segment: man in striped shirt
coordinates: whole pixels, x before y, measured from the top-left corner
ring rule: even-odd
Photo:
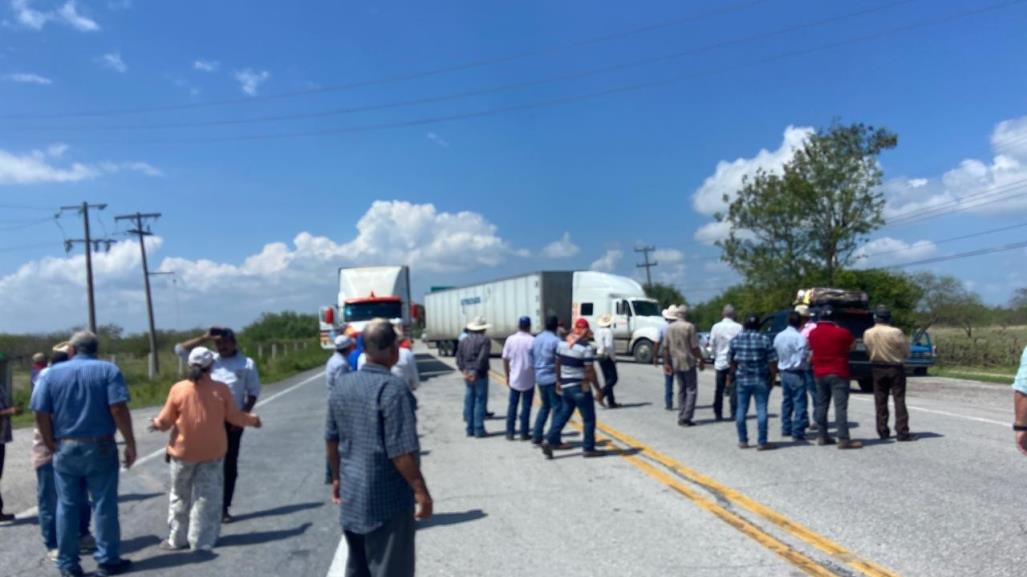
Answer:
[[[573,414],[576,407],[580,413],[584,428],[583,437],[583,457],[598,457],[601,453],[595,450],[595,409],[591,386],[597,381],[594,366],[597,351],[591,342],[590,326],[586,319],[580,317],[575,323],[573,333],[559,344],[556,353],[557,386],[562,398],[562,405],[556,420],[551,427],[546,441],[541,447],[547,459],[553,459],[553,449],[559,442],[562,430]]]

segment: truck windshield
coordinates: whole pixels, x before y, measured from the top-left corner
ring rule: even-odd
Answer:
[[[634,314],[638,316],[660,316],[661,312],[657,303],[651,301],[635,300],[632,303],[634,310]]]
[[[365,321],[377,318],[391,319],[396,318],[402,318],[402,306],[401,302],[395,301],[386,301],[382,302],[369,302],[346,304],[344,307],[344,313],[343,317],[346,322],[354,322]]]

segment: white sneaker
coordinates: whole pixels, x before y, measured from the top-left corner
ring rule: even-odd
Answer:
[[[46,556],[51,561],[56,562],[58,558],[59,554],[59,553],[58,549],[52,549],[50,550],[49,550]]]

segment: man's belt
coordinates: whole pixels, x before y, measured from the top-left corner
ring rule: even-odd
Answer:
[[[61,444],[95,444],[111,442],[115,442],[115,438],[112,434],[111,436],[91,437],[72,437],[60,438],[57,442]]]

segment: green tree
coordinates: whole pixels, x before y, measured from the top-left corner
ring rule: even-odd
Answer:
[[[839,271],[852,262],[855,251],[866,239],[868,234],[883,225],[884,196],[879,187],[883,174],[877,159],[882,152],[897,146],[897,135],[888,131],[857,123],[849,125],[835,124],[810,136],[778,174],[761,169],[743,180],[743,186],[733,201],[725,194],[725,202],[730,202],[726,214],[716,214],[717,220],[731,225],[730,237],[717,243],[723,249],[723,259],[745,277],[747,284],[761,289],[802,286],[823,283],[835,285]]]
[[[317,315],[286,311],[278,313],[265,313],[256,321],[243,328],[239,334],[239,340],[252,343],[313,338],[318,337],[318,322]]]
[[[646,295],[658,301],[661,307],[665,309],[673,304],[688,304],[684,296],[678,289],[670,285],[660,283],[656,282],[644,287]]]
[[[989,310],[982,302],[979,295],[967,289],[963,283],[953,276],[939,276],[929,272],[923,272],[914,277],[923,292],[916,309],[921,327],[926,328],[938,324],[963,328],[967,338],[972,338],[974,328],[988,323],[991,315]]]

